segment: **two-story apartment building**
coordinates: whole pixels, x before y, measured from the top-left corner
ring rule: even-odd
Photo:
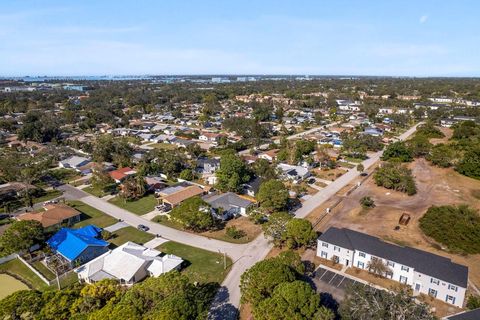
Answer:
[[[459,307],[463,306],[468,280],[468,267],[453,262],[447,258],[409,247],[404,247],[388,243],[369,235],[345,228],[340,229],[332,226],[318,238],[317,255],[322,258],[332,260],[349,267],[355,267],[368,270],[371,261],[380,260],[389,269],[385,276],[391,279],[410,286],[416,294],[422,293]]]

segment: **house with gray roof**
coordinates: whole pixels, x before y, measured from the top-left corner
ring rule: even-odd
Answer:
[[[90,160],[84,157],[78,156],[72,156],[59,162],[59,167],[64,168],[69,168],[74,169],[80,172],[80,168],[90,163]]]
[[[216,211],[216,216],[222,220],[226,220],[239,215],[247,216],[247,212],[249,208],[253,205],[252,201],[245,199],[232,192],[226,192],[228,193],[217,194],[204,196],[203,199],[206,202]]]
[[[349,229],[331,227],[318,238],[317,255],[322,258],[334,261],[343,265],[368,270],[372,261],[381,261],[389,269],[383,276],[407,285],[413,289],[414,294],[426,294],[445,302],[459,307],[463,306],[468,280],[468,267],[453,262],[448,258],[409,247],[404,247],[385,242],[375,237]]]
[[[463,311],[459,313],[443,318],[443,319],[448,320],[479,320],[480,318],[480,308],[479,308],[477,309],[476,309],[468,311]]]

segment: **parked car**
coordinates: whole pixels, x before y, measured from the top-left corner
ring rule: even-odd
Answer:
[[[53,204],[57,204],[58,202],[58,200],[48,200],[50,201],[46,201],[45,200],[44,205]]]
[[[149,230],[149,227],[146,226],[142,224],[139,224],[137,227],[138,230],[145,231],[145,232]]]
[[[367,172],[363,172],[359,175],[363,177],[368,176],[368,173]]]
[[[310,184],[314,184],[316,182],[315,178],[311,178],[307,180],[307,183]]]

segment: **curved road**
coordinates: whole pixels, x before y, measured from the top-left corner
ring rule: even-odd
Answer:
[[[240,304],[240,278],[243,273],[257,262],[265,258],[272,246],[266,238],[261,234],[249,244],[234,244],[201,236],[167,227],[143,218],[69,185],[63,185],[58,189],[65,190],[65,198],[77,199],[111,216],[124,221],[128,224],[136,227],[139,223],[150,227],[149,233],[158,234],[163,238],[207,250],[217,252],[225,253],[232,259],[233,263],[231,270],[225,279],[213,304],[209,319],[223,319],[236,318],[238,308]],[[359,176],[359,172],[355,169],[350,169],[348,172],[327,186],[303,203],[302,207],[295,212],[296,217],[306,217],[309,213]],[[375,164],[380,158],[384,151],[380,151],[374,154],[362,163],[366,169]],[[404,140],[414,133],[419,123],[400,135],[399,139]]]

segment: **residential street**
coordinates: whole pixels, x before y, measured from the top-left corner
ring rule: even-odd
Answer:
[[[128,224],[135,227],[140,224],[150,227],[149,233],[157,234],[166,239],[186,244],[195,247],[216,252],[226,253],[232,259],[233,263],[231,270],[225,279],[213,305],[210,319],[224,319],[235,315],[240,303],[240,278],[243,273],[257,262],[265,258],[272,246],[262,233],[254,240],[247,244],[234,244],[201,236],[167,227],[143,218],[69,185],[64,185],[58,188],[64,190],[66,199],[77,199],[111,216],[122,220]],[[327,186],[303,203],[302,207],[296,211],[296,217],[305,217],[313,210],[327,200],[357,177],[360,173],[355,169],[351,169],[345,174]],[[383,152],[379,151],[362,163],[367,170],[378,161]],[[398,137],[403,141],[416,131],[417,124]]]

